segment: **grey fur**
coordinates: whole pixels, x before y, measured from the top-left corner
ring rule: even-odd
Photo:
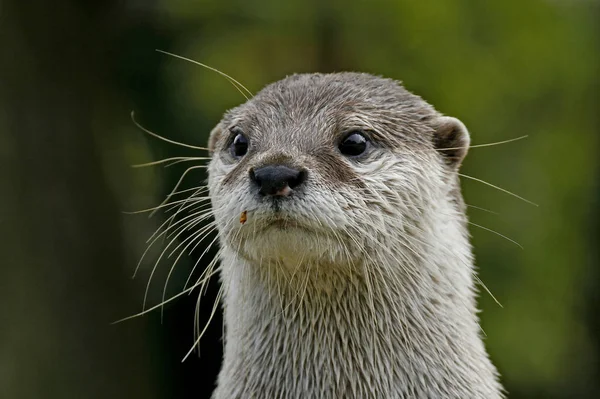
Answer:
[[[295,75],[266,87],[248,102],[228,112],[212,133],[209,145],[214,155],[209,167],[209,187],[220,240],[226,335],[224,362],[213,398],[504,398],[497,372],[484,349],[477,316],[473,261],[457,172],[469,143],[468,131],[458,120],[444,116],[396,82],[362,73]],[[308,181],[274,210],[270,201],[257,196],[248,177],[249,169],[276,163],[307,169]],[[353,130],[366,130],[373,144],[363,158],[347,159],[336,148],[342,135]],[[251,142],[248,154],[239,160],[232,157],[228,149],[232,126],[241,129]],[[240,223],[241,211],[247,211],[247,222]]]

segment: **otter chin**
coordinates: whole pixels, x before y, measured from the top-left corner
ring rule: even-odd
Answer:
[[[269,262],[276,263],[282,267],[294,267],[303,262],[317,262],[330,256],[341,243],[330,240],[330,236],[335,233],[324,227],[323,222],[313,219],[299,218],[291,212],[269,209],[265,211],[254,211],[248,212],[247,220],[243,229],[239,229],[236,235],[232,237],[230,245],[239,247],[238,252],[248,261]]]
[[[270,85],[243,104],[227,112],[210,134],[209,191],[219,239],[225,325],[225,355],[213,398],[504,398],[498,373],[489,358],[480,335],[474,280],[475,272],[458,172],[470,144],[469,132],[460,120],[444,115],[396,81],[359,73],[293,75]]]

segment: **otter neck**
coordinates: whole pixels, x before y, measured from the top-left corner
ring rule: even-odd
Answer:
[[[459,222],[456,232],[430,230],[411,242],[411,252],[402,245],[388,245],[388,252],[375,251],[368,259],[350,265],[306,263],[298,265],[292,274],[286,265],[243,260],[225,245],[222,261],[226,331],[224,361],[214,398],[331,398],[350,397],[373,398],[503,398],[495,369],[489,360],[481,339],[474,296],[472,259],[466,233]],[[393,253],[393,248],[404,248]]]

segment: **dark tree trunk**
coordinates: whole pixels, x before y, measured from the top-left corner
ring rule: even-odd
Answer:
[[[98,9],[83,1],[72,0],[59,2],[31,1],[19,4],[15,1],[0,3],[0,145],[1,178],[0,199],[0,289],[2,293],[0,339],[0,398],[157,398],[156,383],[152,383],[152,363],[142,322],[113,326],[109,324],[131,308],[131,285],[125,275],[125,258],[119,212],[103,171],[98,143],[110,139],[112,106],[118,95],[112,84],[111,49],[116,44],[116,1],[102,2]]]

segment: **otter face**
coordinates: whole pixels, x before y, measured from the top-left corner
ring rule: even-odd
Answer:
[[[339,74],[295,75],[268,86],[246,103],[228,112],[211,134],[209,145],[213,157],[209,166],[209,190],[222,244],[251,261],[274,261],[292,265],[307,262],[342,264],[365,258],[366,248],[379,248],[401,236],[402,231],[419,228],[421,219],[436,209],[441,201],[449,202],[450,193],[456,189],[456,172],[466,152],[469,141],[467,130],[457,119],[442,116],[419,97],[408,92],[397,82],[364,74],[343,73]]]

